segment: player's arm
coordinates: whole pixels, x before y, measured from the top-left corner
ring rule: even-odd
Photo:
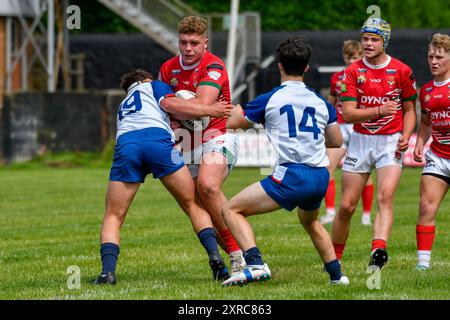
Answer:
[[[191,99],[190,100],[194,102],[200,103],[204,105],[210,105],[214,104],[217,100],[220,93],[220,91],[217,87],[208,85],[202,85],[197,88],[196,93],[196,97]]]
[[[399,151],[405,151],[408,149],[410,137],[414,131],[416,124],[417,118],[415,106],[415,99],[403,102],[403,130],[398,142],[397,147]]]
[[[153,94],[159,105],[162,109],[171,114],[176,118],[180,120],[185,120],[203,116],[224,117],[228,117],[230,112],[233,107],[232,105],[219,102],[215,102],[210,106],[205,105],[191,100],[186,100],[176,97],[171,88],[165,83],[161,81],[152,81],[150,84],[152,87]]]
[[[336,123],[335,123],[330,125],[325,128],[325,144],[326,148],[339,148],[341,147],[343,142],[343,138],[338,124]]]
[[[344,120],[348,123],[359,123],[367,121],[376,118],[392,115],[396,113],[398,109],[398,102],[394,101],[388,101],[387,103],[380,106],[364,109],[357,109],[357,101],[349,100],[343,101],[343,116]]]
[[[416,100],[417,94],[415,82],[415,78],[413,74],[411,69],[408,68],[404,74],[402,85],[402,92],[401,96],[403,109],[403,129],[402,134],[398,141],[397,148],[400,151],[405,151],[408,149],[410,136],[411,136],[416,126],[417,121],[416,106]]]
[[[231,113],[226,125],[227,129],[240,129],[238,128],[246,129],[251,127],[252,126],[252,122],[248,121],[248,119],[244,117],[244,112],[241,106],[238,104],[237,106],[232,109]]]
[[[345,79],[341,87],[341,96],[340,98],[343,103],[342,112],[343,119],[348,123],[360,123],[377,118],[394,114],[397,112],[398,102],[394,101],[389,101],[385,104],[380,106],[363,109],[357,107],[358,87],[357,89],[358,77],[356,71],[350,66],[345,72]]]
[[[430,138],[432,133],[431,123],[430,122],[429,115],[423,112],[422,112],[421,116],[421,120],[418,131],[416,143],[414,151],[414,160],[418,162],[422,162],[424,154],[423,153],[424,147]]]
[[[337,112],[334,106],[327,102],[326,104],[328,111],[328,120],[327,125],[325,128],[325,144],[326,148],[340,148],[343,142],[343,138],[341,133],[340,128],[337,122]]]
[[[211,105],[206,105],[201,103],[197,103],[191,100],[195,99],[186,100],[173,96],[164,98],[160,103],[160,106],[167,112],[174,116],[176,118],[180,120],[185,120],[205,116],[209,116],[219,118],[228,118],[230,113],[233,108],[233,105],[220,102],[215,102]]]

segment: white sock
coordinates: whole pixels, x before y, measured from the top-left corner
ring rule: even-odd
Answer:
[[[326,209],[327,215],[335,216],[335,208],[328,208]]]
[[[424,266],[428,268],[430,267],[431,251],[425,250],[419,250],[417,251],[418,255],[418,265],[420,265]]]

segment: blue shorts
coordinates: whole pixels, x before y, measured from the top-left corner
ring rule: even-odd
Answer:
[[[111,167],[109,181],[118,181],[132,183],[144,182],[146,175],[152,173],[155,179],[163,177],[178,170],[184,166],[184,163],[180,152],[174,149],[174,143],[172,142],[170,133],[161,128],[148,128],[144,129],[127,132],[119,136],[115,146],[113,162]]]
[[[306,211],[312,211],[320,208],[321,202],[325,195],[327,190],[329,179],[329,173],[326,167],[316,168],[301,164],[287,163],[275,168],[274,174],[260,181],[261,185],[267,194],[284,209],[291,211],[297,207]],[[277,172],[283,171],[283,174],[277,176]]]

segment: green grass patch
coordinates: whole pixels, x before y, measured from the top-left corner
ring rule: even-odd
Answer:
[[[109,172],[107,167],[76,167],[61,169],[29,164],[23,167],[3,167],[0,172],[0,299],[228,299],[232,300],[305,299],[450,299],[448,272],[450,265],[449,239],[450,221],[450,203],[448,194],[443,202],[437,219],[437,233],[432,255],[432,269],[427,272],[414,271],[416,261],[415,228],[418,213],[420,169],[405,169],[395,200],[395,220],[388,248],[390,260],[382,272],[381,290],[369,290],[365,284],[369,276],[366,272],[373,229],[360,225],[360,208],[355,214],[343,261],[344,271],[352,283],[347,287],[329,287],[327,274],[322,271],[322,264],[307,234],[301,227],[296,214],[282,211],[250,218],[261,250],[273,273],[272,281],[242,287],[224,288],[212,279],[205,252],[191,228],[190,222],[160,182],[149,176],[137,195],[122,229],[122,240],[117,272],[118,284],[113,287],[95,287],[88,283],[99,274],[101,266],[99,255],[99,232],[103,216],[104,198]],[[261,179],[258,169],[235,169],[224,185],[225,194],[230,197],[251,183]],[[67,267],[77,265],[81,272],[81,289],[69,290],[67,286]]]

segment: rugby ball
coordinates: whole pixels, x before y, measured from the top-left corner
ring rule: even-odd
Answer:
[[[193,118],[195,119],[182,120],[180,121],[183,126],[189,130],[194,131],[200,131],[205,130],[208,126],[210,121],[210,117],[208,116],[203,116],[205,117]],[[196,96],[194,92],[187,90],[180,90],[175,93],[177,97],[187,100],[195,97]]]

